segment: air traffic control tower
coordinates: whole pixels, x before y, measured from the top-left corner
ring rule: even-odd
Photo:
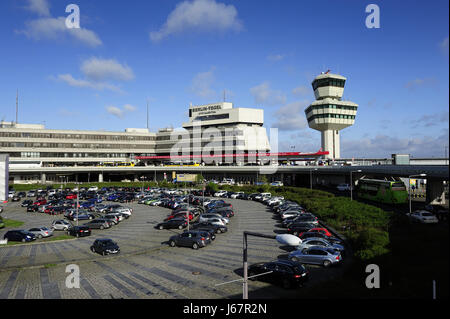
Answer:
[[[349,101],[343,101],[342,99],[346,78],[336,74],[332,74],[328,72],[319,75],[313,80],[312,85],[316,100],[305,111],[309,127],[316,130],[321,131],[321,143],[323,151],[327,151],[330,153],[326,157],[332,159],[336,159],[340,158],[340,142],[339,131],[354,124],[357,111],[358,105]]]

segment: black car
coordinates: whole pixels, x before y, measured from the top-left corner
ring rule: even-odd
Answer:
[[[17,195],[14,195],[12,198],[12,202],[16,202],[21,200],[21,197]]]
[[[212,241],[216,239],[215,230],[211,228],[207,227],[197,227],[194,229],[193,227],[192,230],[194,230],[201,231],[207,233],[207,238],[208,236],[211,240]],[[186,229],[185,232],[187,231]]]
[[[27,242],[36,240],[36,236],[32,233],[28,231],[24,230],[10,230],[4,235],[3,239],[8,239],[8,241],[16,241]]]
[[[37,212],[39,208],[39,206],[38,205],[30,204],[32,205],[28,205],[27,208],[27,212]]]
[[[22,207],[27,207],[33,204],[33,201],[31,200],[24,200],[21,204]]]
[[[90,248],[92,252],[95,252],[100,254],[104,256],[110,254],[118,254],[120,251],[120,249],[116,242],[115,242],[111,239],[104,238],[100,239],[96,239]]]
[[[244,193],[240,193],[242,194],[238,194],[236,197],[236,199],[240,199],[247,200],[249,199],[249,195]]]
[[[308,222],[297,222],[299,223],[294,223],[289,225],[287,228],[288,233],[298,236],[300,233],[309,231],[311,229],[316,227],[318,226]]]
[[[282,259],[270,262],[254,264],[248,267],[248,278],[259,274],[266,273],[267,274],[251,278],[248,279],[252,280],[258,280],[276,284],[281,284],[285,289],[302,286],[308,279],[309,273],[301,263],[288,260]]]
[[[200,223],[196,223],[192,224],[192,228],[195,229],[210,229],[214,230],[215,233],[219,233],[218,234],[227,232],[228,228],[226,226],[216,225],[209,222],[198,222]]]
[[[344,245],[344,242],[338,238],[333,236],[326,236],[325,234],[314,232],[304,232],[299,238],[303,240],[309,238],[321,238],[325,239],[331,243],[333,244],[337,244]]]
[[[78,237],[90,236],[91,235],[91,231],[89,227],[85,226],[74,226],[70,228],[69,229],[67,233],[70,235]]]
[[[194,249],[197,249],[201,247],[205,247],[207,245],[211,242],[210,238],[207,236],[205,232],[193,230],[194,231],[188,231],[178,235],[175,235],[169,238],[169,245],[172,247],[179,246],[190,247]]]
[[[160,223],[156,225],[156,228],[159,229],[182,229],[186,227],[187,227],[187,220],[183,218],[172,218],[172,219]]]

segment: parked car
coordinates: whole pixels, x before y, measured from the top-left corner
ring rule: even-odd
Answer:
[[[206,237],[204,232],[200,231],[193,230],[193,231],[184,232],[184,233],[177,235],[175,235],[169,238],[169,245],[172,247],[179,246],[190,247],[194,249],[198,249],[199,248],[204,247],[212,241]]]
[[[220,219],[223,223],[225,225],[229,223],[229,219],[226,217],[221,216],[223,215],[212,213],[204,213],[206,214],[201,214],[199,218],[199,222],[206,222],[218,219]]]
[[[111,222],[115,225],[116,225],[120,222],[119,217],[114,215],[108,214],[101,216],[102,219],[105,219]]]
[[[343,241],[340,239],[336,237],[332,236],[331,237],[321,233],[313,232],[303,232],[299,237],[302,241],[311,238],[321,238],[325,239],[329,242],[335,244],[344,245]]]
[[[327,237],[331,237],[333,236],[332,233],[331,233],[325,228],[324,228],[317,227],[313,228],[307,231],[309,232],[316,233],[320,233],[326,235]],[[301,236],[301,234],[298,235]]]
[[[33,204],[33,201],[31,200],[24,200],[21,204],[22,207],[27,207]]]
[[[333,249],[333,250],[338,251],[342,253],[345,249],[343,245],[338,244],[329,242],[329,241],[323,238],[314,237],[313,237],[302,240],[300,245],[295,248],[298,250],[300,250],[314,246],[321,246]]]
[[[96,239],[90,248],[92,252],[98,253],[104,256],[110,254],[118,254],[120,251],[120,249],[116,242],[115,242],[111,239],[106,238],[102,238],[100,239]]]
[[[69,228],[67,232],[68,235],[73,235],[71,236],[79,237],[90,236],[91,234],[91,230],[86,226],[83,225],[79,226],[74,226]]]
[[[53,231],[50,229],[46,227],[35,227],[37,228],[32,228],[28,230],[29,232],[33,233],[36,237],[40,239],[42,238],[49,237],[53,235]]]
[[[215,224],[208,222],[200,222],[192,224],[192,229],[210,229],[214,230],[214,232],[218,234],[227,232],[228,230],[229,229],[225,226]]]
[[[308,279],[309,273],[301,263],[290,260],[284,260],[280,259],[278,260],[264,263],[264,262],[251,265],[248,268],[248,276],[250,277],[265,273],[267,274],[251,278],[249,280],[258,280],[273,283],[271,284],[282,285],[285,289],[289,288],[302,286]]]
[[[342,257],[340,252],[333,249],[321,246],[313,246],[300,250],[296,250],[290,253],[288,257],[291,260],[306,264],[312,264],[323,265],[324,267],[328,267],[333,264],[338,264],[342,261]]]
[[[27,207],[27,212],[38,212],[39,208],[39,206],[32,204],[28,206]]]
[[[9,241],[15,241],[28,242],[36,240],[36,236],[32,233],[28,231],[24,230],[11,230],[7,232],[6,232],[3,238],[3,239],[7,239]]]
[[[67,230],[73,225],[71,224],[65,220],[56,220],[52,222],[52,224],[51,228],[54,230]]]
[[[90,228],[91,229],[100,229],[102,230],[106,228],[110,228],[112,222],[111,222],[105,219],[94,219],[84,224],[84,226],[86,226]]]
[[[174,218],[167,221],[164,221],[156,225],[156,228],[161,230],[164,229],[182,229],[186,227],[187,227],[187,220],[184,218]]]
[[[89,213],[80,213],[76,214],[72,214],[67,217],[68,219],[73,221],[80,220],[92,220],[96,217],[93,214]]]
[[[312,223],[308,222],[297,222],[299,223],[294,223],[289,225],[287,229],[288,233],[295,235],[293,236],[298,236],[304,232],[306,232],[316,227],[316,225]]]
[[[418,210],[411,213],[406,214],[412,222],[426,223],[427,224],[434,223],[438,223],[439,221],[437,217],[435,215],[428,211],[424,210]]]

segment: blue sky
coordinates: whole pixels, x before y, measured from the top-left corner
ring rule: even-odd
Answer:
[[[279,131],[279,150],[316,151],[320,148],[320,133],[308,128],[303,110],[315,99],[310,82],[315,76],[328,69],[348,77],[343,97],[359,105],[355,125],[341,131],[341,157],[389,157],[393,153],[408,153],[415,157],[442,157],[448,144],[449,120],[449,98],[448,1],[334,1],[178,0],[130,1],[82,0],[5,0],[0,2],[0,120],[15,120],[15,90],[19,88],[19,123],[44,123],[47,128],[123,131],[126,127],[146,127],[146,99],[150,100],[150,127],[152,131],[168,126],[178,127],[186,121],[189,103],[200,104],[222,101],[224,89],[228,100],[236,107],[256,107],[265,109],[265,128],[277,127]],[[80,30],[64,29],[65,9],[72,2],[80,7]],[[380,9],[380,29],[366,29],[366,5],[376,3]]]

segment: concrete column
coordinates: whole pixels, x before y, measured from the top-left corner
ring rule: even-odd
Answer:
[[[103,182],[103,172],[101,172],[100,174],[99,172],[98,182],[101,183]]]
[[[41,173],[41,184],[45,184],[46,182],[46,174],[45,173]]]
[[[427,179],[426,192],[426,203],[434,205],[444,205],[445,203],[445,198],[443,181],[441,180]]]
[[[337,130],[327,130],[322,132],[321,137],[322,150],[324,151],[328,151],[330,155],[325,155],[325,158],[336,159],[340,158],[340,140],[339,131]]]

